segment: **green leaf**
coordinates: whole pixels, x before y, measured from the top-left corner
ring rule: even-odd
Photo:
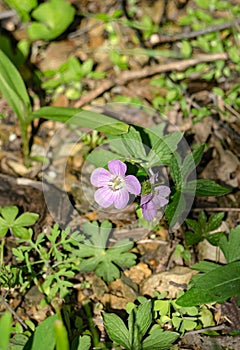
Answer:
[[[158,166],[156,165],[165,164],[169,164],[170,161],[173,153],[177,148],[178,144],[182,138],[184,133],[180,132],[176,132],[167,135],[157,139],[159,140],[152,146],[151,150],[148,155],[148,156],[149,167]]]
[[[69,350],[69,346],[68,337],[67,331],[62,321],[62,320],[57,319],[54,323],[54,330],[56,346],[56,350]]]
[[[240,287],[240,277],[239,273],[240,265],[240,261],[236,261],[238,262],[233,262],[226,265],[217,267],[216,269],[212,270],[201,276],[196,280],[194,286],[187,291],[184,295],[177,299],[177,304],[184,306],[193,306],[201,304],[211,303],[216,302],[222,302],[235,295],[239,295]]]
[[[12,226],[17,215],[19,210],[18,207],[14,206],[6,206],[1,209],[1,214],[2,216],[5,220],[7,225],[11,226],[11,224]]]
[[[37,5],[37,0],[5,0],[5,3],[9,4],[7,5],[9,6],[17,12],[21,20],[21,21],[25,22],[29,20],[30,17],[29,14],[33,8],[34,9]]]
[[[86,335],[82,335],[84,336],[79,336],[79,341],[78,345],[77,350],[89,350],[91,346],[91,340],[90,336]]]
[[[219,264],[212,262],[204,261],[200,261],[200,262],[193,265],[191,265],[191,268],[198,271],[203,272],[209,272],[217,268],[218,266],[219,268]]]
[[[102,278],[107,282],[111,282],[119,278],[120,276],[120,272],[118,268],[111,262],[105,261],[103,260],[102,262],[98,264],[96,270],[95,268],[95,272],[97,276]]]
[[[139,305],[137,309],[136,310],[136,322],[138,329],[139,334],[141,338],[144,336],[151,324],[152,320],[152,304],[151,300],[149,300],[143,304]],[[135,310],[134,308],[133,313]]]
[[[31,109],[31,105],[29,97],[23,80],[21,76],[18,71],[1,49],[0,51],[0,90],[20,120],[25,120],[29,116]]]
[[[183,214],[186,208],[186,202],[183,193],[180,191],[176,191],[172,197],[170,203],[167,205],[165,213],[167,219],[170,227],[172,230],[176,224],[177,225],[179,221],[181,221],[182,214]]]
[[[29,229],[22,227],[17,227],[13,226],[12,229],[13,234],[17,237],[21,239],[25,239],[26,240],[30,239],[31,235],[29,231]]]
[[[103,314],[104,326],[111,340],[115,341],[117,344],[122,346],[129,350],[131,349],[131,345],[129,342],[129,333],[122,319],[115,314],[105,314],[107,313]]]
[[[114,135],[120,135],[128,131],[129,125],[125,123],[119,121],[113,118],[95,112],[78,109],[71,108],[55,107],[43,107],[33,112],[33,118],[43,118],[49,120],[53,120],[66,123],[67,122],[72,125],[84,127],[97,130],[100,132],[107,133]]]
[[[7,233],[9,229],[9,225],[7,224],[5,220],[0,217],[0,238],[4,237]]]
[[[186,180],[187,178],[196,167],[199,163],[202,157],[203,152],[205,147],[205,145],[204,144],[199,147],[199,148],[195,150],[191,153],[186,156],[183,162],[181,171],[182,173],[182,178]]]
[[[9,343],[11,331],[12,327],[11,328],[12,317],[10,312],[6,311],[0,319],[0,335],[1,333],[0,342],[0,349],[3,350],[8,350],[9,348]]]
[[[32,22],[28,28],[28,34],[31,40],[36,40],[41,39],[46,40],[50,40],[54,39],[64,32],[68,27],[74,19],[75,11],[74,7],[68,2],[64,0],[50,0],[49,2],[40,4],[32,13],[32,17],[39,22]]]
[[[102,148],[100,149],[96,149],[91,152],[86,158],[87,161],[97,167],[104,167],[109,161],[118,159],[122,161],[125,161],[125,157],[119,155],[110,151],[109,151]]]
[[[26,212],[19,216],[14,222],[14,227],[19,226],[30,226],[35,224],[39,217],[39,215],[35,213]]]
[[[224,216],[226,214],[222,212],[219,213],[215,214],[213,214],[211,215],[208,221],[208,223],[207,227],[209,232],[216,230],[221,224]]]
[[[222,251],[228,263],[230,263],[240,259],[240,225],[235,228],[236,229],[231,229],[231,230],[227,239],[226,235],[222,236],[219,241],[218,244]]]
[[[184,186],[184,192],[192,193],[194,187],[195,189],[196,187],[196,196],[218,196],[226,194],[230,192],[231,192],[231,190],[222,186],[217,184],[215,181],[207,179],[197,179],[199,180],[195,180],[187,182]]]
[[[123,143],[126,148],[126,150],[130,156],[135,158],[144,159],[146,158],[146,154],[142,139],[140,134],[134,127],[130,126],[127,133],[126,133],[122,135],[122,139]],[[125,155],[127,155],[126,152]]]
[[[169,350],[169,349],[174,341],[179,337],[179,334],[175,332],[169,332],[167,331],[163,332],[162,328],[158,328],[154,330],[153,330],[147,338],[143,341],[142,346],[142,350]]]
[[[54,315],[47,318],[38,326],[37,327],[34,333],[29,339],[25,346],[24,346],[23,350],[36,350],[43,349],[54,350],[55,346],[54,328],[54,324],[57,319],[58,315]]]

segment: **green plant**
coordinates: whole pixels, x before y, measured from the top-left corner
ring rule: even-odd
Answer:
[[[230,231],[229,236],[225,235],[221,235],[217,243],[226,258],[227,263],[223,265],[205,261],[201,261],[198,263],[193,265],[192,268],[202,273],[195,275],[192,279],[189,290],[177,300],[177,303],[182,306],[193,306],[202,304],[218,302],[222,303],[229,298],[235,295],[239,296],[240,284],[239,270],[240,266],[240,226],[238,226]]]
[[[136,255],[128,251],[133,247],[133,243],[129,240],[123,240],[115,244],[111,248],[106,248],[108,239],[112,229],[112,224],[108,221],[104,221],[99,227],[97,222],[88,222],[83,225],[83,232],[86,237],[90,237],[83,243],[79,243],[79,249],[74,251],[73,255],[81,260],[79,267],[80,271],[84,272],[95,271],[96,275],[104,279],[105,281],[110,282],[120,277],[120,273],[119,268],[126,268],[135,265]]]
[[[121,318],[115,314],[103,314],[104,325],[109,336],[116,344],[120,345],[129,350],[165,350],[169,349],[174,341],[178,338],[179,334],[174,332],[163,331],[159,325],[155,324],[152,325],[152,301],[142,297],[139,297],[140,305],[138,306],[134,304],[132,305],[129,311],[128,324],[128,328],[126,326]]]
[[[37,110],[33,111],[26,87],[18,71],[5,54],[0,50],[0,90],[13,110],[15,112],[20,124],[22,143],[22,150],[25,163],[28,167],[30,164],[30,155],[29,142],[30,138],[28,130],[33,120],[40,118],[54,120],[66,123],[68,122],[76,126],[84,126],[101,131],[116,134],[120,134],[126,132],[129,127],[127,124],[115,120],[115,119],[92,112],[88,111],[83,111],[79,109],[55,107],[43,107]]]
[[[220,227],[224,216],[224,213],[220,213],[214,214],[211,215],[208,220],[204,211],[201,211],[198,216],[198,220],[189,219],[189,218],[184,221],[188,224],[187,225],[194,231],[186,231],[185,234],[185,241],[188,246],[190,246],[198,243],[204,239],[206,239],[213,245],[218,245],[220,238],[224,236],[224,232],[221,232],[211,233]]]
[[[67,61],[56,70],[48,70],[44,72],[44,80],[42,84],[43,89],[45,89],[48,94],[52,94],[56,96],[61,93],[66,94],[67,98],[74,100],[79,98],[82,92],[83,88],[81,80],[85,77],[99,79],[104,77],[106,75],[104,73],[93,71],[93,59],[87,59],[82,65],[77,58],[73,56],[70,56]]]

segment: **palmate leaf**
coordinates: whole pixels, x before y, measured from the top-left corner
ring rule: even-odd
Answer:
[[[230,231],[228,239],[226,235],[222,236],[219,241],[218,244],[221,249],[222,250],[227,261],[229,263],[239,260],[240,260],[240,225]]]
[[[201,304],[211,303],[216,302],[222,302],[235,295],[239,295],[240,291],[240,261],[236,261],[223,266],[220,266],[215,269],[211,270],[194,280],[194,286],[187,291],[184,295],[177,299],[177,304],[181,306],[193,306]]]
[[[169,350],[172,344],[179,336],[179,334],[175,332],[166,331],[164,332],[161,328],[157,328],[150,331],[150,335],[143,341],[142,346],[142,350]]]
[[[112,247],[106,249],[106,244],[111,231],[111,223],[105,220],[99,227],[97,222],[89,223],[84,224],[84,233],[87,238],[85,245],[81,243],[78,245],[79,249],[73,252],[75,256],[82,259],[79,266],[80,271],[86,272],[95,271],[96,275],[108,282],[112,281],[120,277],[120,273],[119,268],[126,268],[134,265],[136,258],[135,254],[128,252],[133,246],[133,241],[125,240],[119,242]]]

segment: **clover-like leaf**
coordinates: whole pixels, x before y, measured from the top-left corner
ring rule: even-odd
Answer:
[[[32,17],[39,22],[32,22],[28,29],[28,34],[31,40],[39,40],[37,39],[50,40],[54,39],[65,31],[74,19],[75,11],[74,7],[68,2],[64,0],[53,0],[41,4],[32,12]]]

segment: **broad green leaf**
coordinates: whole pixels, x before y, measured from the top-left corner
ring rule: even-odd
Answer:
[[[172,332],[167,331],[163,332],[164,331],[160,328],[153,330],[147,338],[143,341],[142,346],[142,350],[169,350],[172,344],[179,336],[179,334],[175,332],[170,331]]]
[[[145,334],[150,326],[152,321],[152,304],[151,300],[149,300],[143,304],[139,305],[137,309],[136,310],[136,322],[141,339]]]
[[[12,326],[11,328],[12,317],[10,312],[8,311],[6,311],[0,319],[0,335],[1,333],[0,340],[0,349],[3,350],[8,350],[9,348],[9,342],[11,331]]]
[[[170,227],[171,229],[180,222],[181,222],[181,218],[186,208],[186,202],[183,193],[180,191],[176,191],[178,192],[175,192],[171,199],[170,203],[167,205],[165,213],[167,219]]]
[[[110,261],[110,262],[103,260],[102,262],[98,264],[95,270],[96,275],[104,279],[104,281],[111,282],[119,278],[120,276],[120,272],[118,268]]]
[[[4,53],[0,49],[0,90],[6,99],[9,104],[17,115],[20,120],[24,120],[28,118],[31,110],[31,105],[29,97],[23,80],[21,76],[16,68]]]
[[[89,350],[91,346],[91,340],[90,336],[86,335],[82,335],[84,336],[79,336],[79,341],[78,345],[77,350]]]
[[[222,212],[219,213],[215,214],[213,214],[211,215],[208,221],[208,223],[207,227],[209,232],[212,231],[216,230],[221,224],[224,216],[226,214]]]
[[[197,324],[198,323],[190,319],[184,319],[182,322],[180,329],[180,332],[183,332],[192,330],[196,328]]]
[[[29,339],[25,346],[24,346],[23,350],[36,350],[43,349],[54,350],[55,346],[54,326],[55,320],[56,322],[58,315],[54,315],[47,318],[38,326],[37,327],[34,333]]]
[[[31,40],[36,40],[41,39],[46,40],[50,40],[54,39],[64,32],[74,19],[75,11],[74,7],[68,2],[64,0],[50,0],[49,2],[43,3],[38,6],[32,13],[32,17],[39,22],[32,22],[28,28],[28,34]]]
[[[2,208],[1,207],[1,212],[0,212],[2,216],[5,220],[7,225],[11,226],[12,225],[13,225],[15,219],[19,211],[18,207],[14,206],[6,206]]]
[[[197,179],[199,180],[195,180],[187,182],[184,186],[184,192],[192,193],[194,187],[195,189],[196,187],[196,196],[218,196],[226,194],[230,192],[231,192],[231,190],[220,185],[215,182],[215,181],[207,179]]]
[[[146,158],[146,154],[142,139],[140,134],[134,127],[130,126],[128,132],[122,135],[122,140],[125,147],[130,156],[135,158],[144,159]]]
[[[68,337],[67,331],[62,321],[62,320],[57,319],[54,323],[54,330],[56,346],[56,350],[69,350],[69,346]]]
[[[219,268],[219,264],[212,262],[204,261],[200,261],[200,262],[193,265],[191,265],[191,268],[198,271],[203,272],[208,272],[213,270],[217,268],[218,266]]]
[[[14,227],[19,226],[30,226],[35,224],[39,217],[39,215],[35,213],[25,212],[17,218],[14,222]]]
[[[129,342],[129,333],[122,319],[115,314],[105,314],[107,313],[103,314],[104,326],[111,340],[115,341],[118,344],[126,348],[127,349],[131,350],[131,345]]]
[[[182,165],[182,161],[180,156],[176,151],[171,158],[170,163],[170,172],[174,182],[176,185],[176,187],[180,189],[183,181],[182,170],[181,172]]]
[[[17,237],[21,239],[25,239],[26,240],[30,239],[31,235],[29,231],[30,230],[24,227],[17,227],[13,226],[12,228],[13,234]]]
[[[167,135],[160,138],[158,140],[153,146],[150,152],[149,151],[148,157],[149,167],[151,167],[163,164],[169,164],[170,160],[171,160],[172,154],[177,148],[178,144],[182,138],[184,133],[180,132],[176,132]]]
[[[183,162],[181,171],[182,175],[182,178],[186,180],[187,178],[196,167],[199,163],[202,157],[203,152],[205,147],[205,145],[204,144],[199,147],[199,148],[195,150],[191,153],[186,156]]]
[[[29,15],[30,11],[35,8],[38,4],[37,0],[5,0],[5,3],[7,3],[9,7],[10,7],[16,11],[21,19],[21,21],[25,22],[29,20],[30,16]]]
[[[240,225],[235,228],[236,229],[231,229],[227,240],[227,236],[225,235],[221,237],[218,243],[219,246],[223,252],[226,259],[228,263],[230,263],[240,259]]]
[[[216,302],[222,302],[235,295],[239,295],[240,289],[240,261],[236,261],[238,262],[233,262],[226,265],[217,267],[217,268],[206,273],[199,277],[195,282],[194,286],[187,291],[184,295],[177,299],[177,304],[184,306],[193,306],[201,304],[211,303]]]
[[[4,219],[0,217],[0,238],[4,237],[8,231],[9,230],[9,226]]]
[[[102,148],[100,149],[96,149],[91,152],[87,157],[86,160],[97,167],[105,167],[109,161],[119,159],[117,160],[125,161],[125,159],[124,157],[110,151],[109,151]]]
[[[129,125],[123,122],[121,122],[113,118],[94,112],[71,108],[55,107],[43,107],[33,112],[33,118],[43,118],[49,120],[53,120],[65,123],[68,122],[72,125],[94,129],[104,133],[107,133],[115,135],[120,135],[128,131]]]
[[[118,253],[115,257],[114,255],[114,251],[113,249],[109,249],[108,251],[111,256],[112,261],[117,265],[120,267],[125,268],[130,267],[136,264],[136,258],[137,258],[135,254],[131,253],[126,253],[119,255],[119,251],[116,252]]]

